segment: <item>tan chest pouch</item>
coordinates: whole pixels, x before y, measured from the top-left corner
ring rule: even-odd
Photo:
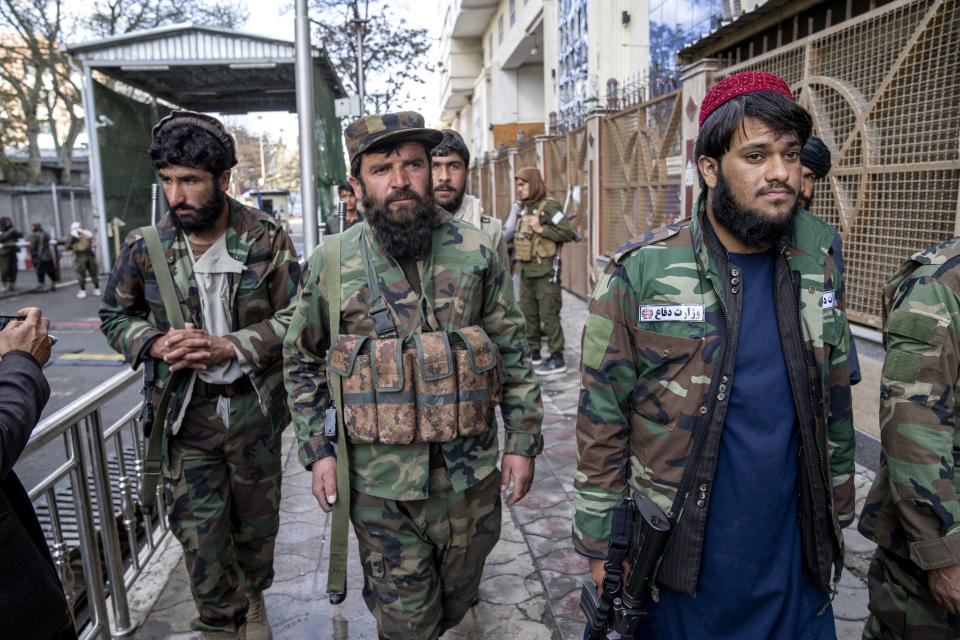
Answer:
[[[403,348],[402,338],[380,339],[348,334],[337,336],[328,359],[328,373],[342,377],[343,417],[346,434],[351,441],[361,443],[407,444],[415,442],[447,442],[459,437],[476,436],[486,432],[496,405],[500,404],[506,375],[498,348],[479,326],[469,326],[448,334],[441,332],[425,333],[413,336],[414,346]]]

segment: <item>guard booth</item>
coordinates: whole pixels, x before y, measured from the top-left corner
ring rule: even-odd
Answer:
[[[156,180],[148,155],[152,126],[172,109],[168,105],[201,112],[240,114],[269,111],[296,111],[296,50],[293,42],[189,23],[152,29],[70,46],[66,50],[83,67],[83,101],[90,144],[90,176],[98,227],[101,267],[108,272],[113,263],[113,242],[108,235],[108,226],[122,238],[134,228],[151,223],[151,186]],[[318,218],[320,222],[335,210],[332,188],[346,179],[340,120],[335,115],[334,100],[347,96],[323,48],[311,47],[314,115],[313,120]],[[132,98],[109,87],[115,80],[137,90]],[[167,206],[162,202],[157,205],[158,219]]]

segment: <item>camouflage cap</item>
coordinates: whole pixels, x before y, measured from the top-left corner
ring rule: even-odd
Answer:
[[[352,123],[345,129],[344,136],[351,162],[359,155],[383,143],[404,140],[412,140],[424,143],[429,151],[442,140],[443,135],[439,130],[424,128],[424,118],[419,113],[408,111],[402,112],[367,116]]]

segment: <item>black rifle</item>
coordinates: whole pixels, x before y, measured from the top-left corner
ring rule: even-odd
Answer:
[[[615,631],[623,638],[632,638],[641,620],[646,617],[645,603],[649,593],[650,580],[669,538],[670,522],[656,504],[645,494],[638,492],[631,498],[624,497],[615,513],[602,588],[602,595],[598,595],[596,586],[591,579],[582,585],[580,606],[586,617],[590,628],[588,640],[606,640],[610,631]],[[629,561],[629,569],[626,580],[622,580],[624,558]]]
[[[138,417],[140,423],[145,437],[149,437],[152,430],[155,418],[154,408],[152,402],[152,397],[156,374],[156,363],[153,358],[147,357],[143,359],[144,368],[143,381],[143,388],[141,392],[144,398],[141,410]]]

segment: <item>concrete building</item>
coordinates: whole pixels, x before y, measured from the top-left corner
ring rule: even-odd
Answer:
[[[441,125],[461,131],[477,158],[485,151],[495,151],[499,145],[516,146],[520,130],[528,138],[546,132],[551,111],[572,123],[580,122],[591,108],[599,105],[611,77],[621,83],[645,77],[649,64],[650,37],[646,1],[604,0],[441,0],[444,21],[439,50]]]

